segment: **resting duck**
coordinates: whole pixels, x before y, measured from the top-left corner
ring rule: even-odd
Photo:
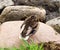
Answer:
[[[25,40],[26,40],[32,35],[36,33],[38,28],[38,19],[36,15],[31,15],[33,16],[30,16],[27,18],[26,19],[21,26],[21,31],[22,29],[21,34],[22,35],[18,37],[21,38],[21,37]]]

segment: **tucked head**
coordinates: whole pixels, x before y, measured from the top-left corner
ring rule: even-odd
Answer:
[[[32,20],[37,21],[39,19],[37,15],[32,15],[31,18]]]

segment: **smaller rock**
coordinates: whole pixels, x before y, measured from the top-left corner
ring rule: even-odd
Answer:
[[[50,25],[51,26],[59,33],[60,33],[60,17],[56,17],[58,18],[55,18],[46,22],[46,24]]]
[[[0,22],[3,22],[1,23],[8,21],[19,20],[24,19],[30,16],[31,15],[35,15],[33,14],[37,15],[37,19],[38,17],[41,21],[45,20],[45,17],[46,13],[45,9],[41,8],[34,7],[30,6],[9,6],[8,8],[7,6],[1,14],[0,18]]]

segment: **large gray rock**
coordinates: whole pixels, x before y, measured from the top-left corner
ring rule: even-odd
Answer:
[[[6,22],[1,25],[0,28],[0,47],[10,47],[14,46],[18,47],[21,43],[22,44],[21,38],[20,40],[19,37],[21,35],[20,32],[21,31],[20,26],[22,25],[23,21],[9,21],[11,22]],[[40,22],[39,21],[39,26],[38,30],[34,35],[29,38],[29,39],[32,38],[34,42],[38,43],[43,42],[56,41],[56,43],[60,43],[60,35],[58,33],[56,36],[55,32],[56,33],[53,28],[47,25]],[[24,28],[24,27],[23,26],[23,28]]]
[[[46,24],[50,25],[51,26],[59,33],[60,33],[60,17],[56,17],[58,18],[55,18],[46,22]]]
[[[14,5],[13,1],[11,0],[0,0],[0,9],[1,9],[7,6]]]
[[[8,8],[7,6],[1,14],[0,18],[0,22],[2,22],[14,20],[19,20],[24,19],[30,16],[31,15],[35,15],[33,14],[37,15],[37,19],[38,17],[41,21],[45,20],[45,17],[46,13],[45,9],[41,8],[34,7],[30,6],[9,6]]]

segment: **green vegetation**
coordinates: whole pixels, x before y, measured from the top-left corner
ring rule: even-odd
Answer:
[[[24,40],[22,41],[24,41],[24,45],[20,45],[20,47],[18,48],[14,47],[10,48],[0,48],[0,50],[44,50],[43,45],[43,44],[40,45],[36,44],[33,42],[30,44],[28,44],[28,42]]]

